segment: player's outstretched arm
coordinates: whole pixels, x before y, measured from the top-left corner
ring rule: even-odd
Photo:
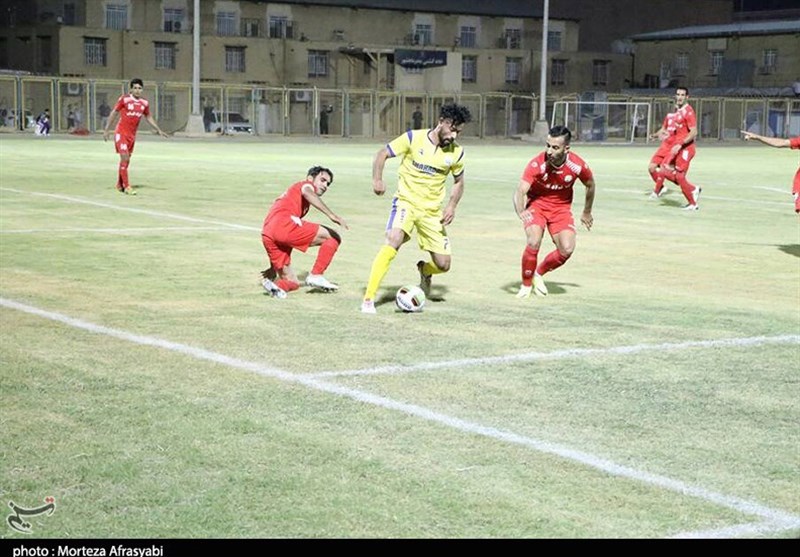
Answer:
[[[313,189],[313,186],[308,185],[308,187],[304,187],[302,191],[303,197],[308,200],[309,204],[327,216],[331,221],[349,231],[349,227],[344,219],[332,211],[316,193]]]
[[[169,135],[162,131],[155,120],[152,115],[149,115],[146,117],[148,122],[156,131],[161,137],[169,137]]]
[[[114,111],[109,119],[105,128],[103,131],[103,137],[104,141],[107,141],[112,129],[115,127],[117,120],[119,116],[119,111]]]
[[[592,211],[595,194],[595,183],[592,177],[583,184],[586,186],[586,190],[584,208],[581,217],[581,221],[587,230],[591,230],[593,223]]]
[[[533,220],[533,214],[526,208],[527,194],[530,189],[531,184],[521,179],[517,188],[514,192],[512,200],[516,212],[521,221],[525,224],[527,224]]]
[[[790,147],[790,140],[788,139],[772,137],[767,137],[743,130],[740,130],[746,141],[752,140],[756,140],[769,146],[780,148]]]

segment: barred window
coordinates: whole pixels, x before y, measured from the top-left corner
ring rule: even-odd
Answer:
[[[217,35],[222,36],[237,36],[236,13],[234,12],[217,12],[216,17],[216,27]]]
[[[466,82],[473,83],[477,81],[477,56],[462,56],[462,82]]]
[[[515,57],[507,57],[505,65],[505,83],[510,84],[520,84],[520,79],[521,67],[522,59]]]
[[[522,34],[521,29],[517,28],[507,28],[504,31],[503,39],[504,37],[504,48],[511,49],[522,49]]]
[[[328,74],[328,51],[310,50],[308,52],[308,77],[326,77]]]
[[[184,25],[185,13],[184,9],[178,8],[164,8],[163,13],[163,28],[164,32],[173,32],[178,33],[184,31]]]
[[[562,50],[562,32],[549,30],[548,33],[548,51],[558,52]]]
[[[684,76],[688,74],[689,66],[689,54],[685,52],[680,52],[675,56],[674,69],[674,75],[679,76]]]
[[[128,6],[125,4],[107,4],[105,10],[105,26],[107,29],[120,30],[124,30],[128,28]]]
[[[721,69],[724,59],[724,51],[720,50],[716,50],[712,51],[709,51],[710,64],[709,71],[710,75],[718,75]]]
[[[245,47],[225,46],[225,72],[234,72],[238,73],[245,72]]]
[[[461,47],[474,48],[477,42],[476,39],[477,35],[475,26],[462,26],[460,30],[460,37],[459,42]]]
[[[566,60],[560,59],[555,59],[551,61],[550,72],[550,85],[566,85]]]
[[[176,43],[164,42],[155,42],[155,69],[176,69]]]
[[[415,30],[416,44],[421,45],[429,45],[433,44],[433,30],[432,25],[428,24],[415,24]]]
[[[84,37],[84,61],[85,65],[94,66],[107,66],[107,39],[103,38]]]
[[[269,16],[269,38],[293,38],[293,27],[292,22],[287,17],[281,16]]]
[[[607,60],[594,60],[593,63],[592,80],[593,86],[608,86],[610,62]]]

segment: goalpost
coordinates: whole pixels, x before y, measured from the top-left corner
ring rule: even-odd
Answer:
[[[638,139],[643,141],[647,140],[649,126],[651,119],[651,106],[648,102],[598,101],[569,101],[556,101],[553,106],[551,125],[564,125],[571,130],[573,139],[579,141],[603,141],[632,143]]]

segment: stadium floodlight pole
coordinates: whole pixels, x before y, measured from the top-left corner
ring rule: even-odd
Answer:
[[[186,133],[189,135],[202,135],[205,131],[200,108],[200,4],[200,0],[194,0],[193,27],[193,47],[192,51],[193,63],[192,92],[192,107],[186,127]]]
[[[549,128],[546,121],[546,83],[548,60],[549,5],[549,0],[544,0],[543,5],[543,22],[541,54],[540,83],[539,112],[539,116],[534,126],[533,135],[534,141],[545,141]]]

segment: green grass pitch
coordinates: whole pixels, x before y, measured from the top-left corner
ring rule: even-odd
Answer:
[[[34,536],[57,538],[471,537],[524,538],[798,537],[800,530],[800,227],[790,193],[798,153],[752,145],[722,146],[701,142],[688,178],[703,187],[700,212],[686,213],[676,186],[660,201],[646,199],[652,185],[645,167],[656,146],[572,146],[595,171],[597,190],[593,231],[579,230],[575,255],[547,278],[549,297],[516,300],[524,235],[510,200],[526,162],[543,148],[530,143],[466,141],[466,192],[448,232],[454,248],[452,270],[435,278],[431,299],[421,314],[400,314],[392,304],[395,289],[417,281],[415,239],[401,249],[382,285],[377,316],[361,315],[359,307],[372,259],[382,243],[391,197],[371,193],[371,160],[382,142],[156,138],[141,132],[129,171],[137,197],[115,192],[117,158],[112,145],[93,138],[0,136],[0,504],[37,507],[47,495],[56,497],[56,512],[30,520]],[[337,294],[301,289],[282,301],[265,296],[257,278],[267,262],[258,231],[271,201],[315,163],[333,168],[335,181],[323,200],[351,225],[326,276],[341,286]],[[295,254],[293,265],[304,277],[317,254]],[[397,160],[389,160],[384,177],[391,189],[396,179]],[[2,521],[0,537],[26,540]],[[334,226],[313,208],[308,219]],[[579,184],[574,209],[577,217],[584,200]],[[553,248],[545,238],[540,258]]]

